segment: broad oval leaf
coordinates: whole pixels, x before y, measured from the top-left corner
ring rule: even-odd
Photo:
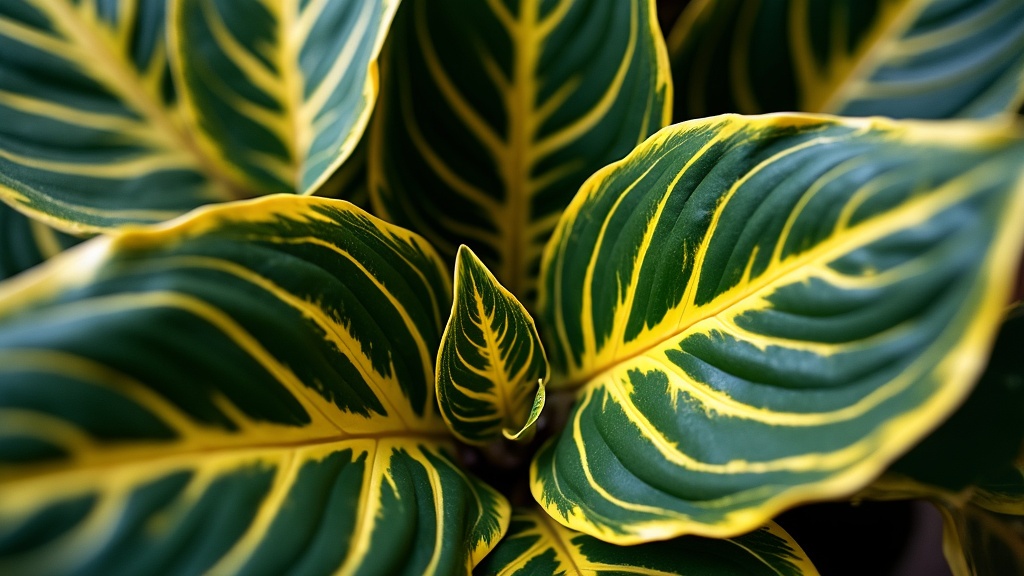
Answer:
[[[794,110],[858,116],[880,115],[905,118],[985,117],[1015,111],[1024,100],[1024,4],[1018,0],[861,0],[748,2],[741,0],[697,0],[689,5],[671,33],[669,44],[677,89],[675,113],[678,120],[728,112],[753,113]]]
[[[667,54],[656,20],[654,0],[573,0],[509,2],[505,0],[407,0],[399,11],[382,62],[382,99],[370,130],[369,170],[370,192],[377,214],[422,233],[452,261],[460,244],[471,245],[503,285],[532,306],[542,249],[560,214],[584,180],[599,168],[621,157],[670,120],[671,92]]]
[[[999,125],[909,122],[802,115],[771,115],[759,117],[724,116],[681,124],[661,131],[627,157],[591,178],[566,212],[545,254],[540,316],[553,371],[551,387],[579,387],[578,402],[561,437],[541,450],[532,467],[533,494],[554,517],[574,528],[616,543],[630,543],[688,533],[724,537],[751,529],[785,508],[805,501],[848,495],[865,485],[952,412],[968,394],[980,372],[1009,297],[1024,237],[1018,218],[1024,210],[1024,142],[1015,130]]]
[[[239,195],[225,173],[202,155],[183,126],[173,97],[164,34],[165,1],[119,0],[99,3],[64,0],[4,0],[0,5],[0,198],[50,224],[71,232],[95,232],[125,224],[163,221],[203,204],[235,198]]]
[[[252,191],[313,193],[354,150],[365,128],[377,96],[377,57],[399,0],[364,0],[359,2],[270,0],[240,3],[230,0],[172,0],[172,46],[176,75],[188,115],[198,131],[198,139],[204,151],[222,160]]]
[[[61,233],[44,224],[27,217],[0,201],[0,280],[8,278],[33,267],[47,259],[80,242],[78,238]]]
[[[709,539],[689,537],[628,547],[618,546],[566,528],[549,517],[542,511],[518,508],[513,515],[508,534],[474,571],[477,576],[528,576],[540,574],[595,575],[630,574],[660,576],[671,574],[690,574],[706,576],[809,576],[819,574],[802,550],[780,526],[774,524],[732,539]]]
[[[447,276],[436,254],[421,238],[373,218],[344,202],[287,195],[203,210],[167,226],[95,239],[0,287],[0,572],[7,574],[310,573],[446,574],[469,570],[500,537],[507,523],[508,506],[503,497],[459,469],[450,455],[450,442],[434,401],[432,364],[441,331],[441,311],[448,298]]]
[[[437,396],[442,415],[453,433],[462,441],[473,444],[485,444],[505,437],[511,440],[532,438],[532,427],[543,410],[549,366],[533,319],[519,301],[499,283],[471,249],[463,245],[457,253],[454,282],[454,300],[450,317],[442,337],[436,365],[436,382]]]

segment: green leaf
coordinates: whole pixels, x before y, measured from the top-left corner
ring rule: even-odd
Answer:
[[[507,525],[509,509],[503,497],[458,468],[433,392],[433,363],[450,286],[439,258],[421,238],[373,218],[344,202],[287,195],[205,209],[164,227],[97,238],[0,287],[0,574],[317,573],[446,574],[469,570],[498,540]]]
[[[77,243],[81,240],[61,233],[43,224],[25,216],[0,201],[0,280],[13,276],[38,264]]]
[[[514,512],[508,534],[473,572],[478,576],[554,574],[589,575],[637,574],[641,575],[696,574],[711,576],[729,575],[736,576],[806,576],[819,574],[801,549],[780,526],[773,524],[730,540],[718,540],[690,537],[629,547],[616,546],[566,528],[554,521],[542,511],[518,509]]]
[[[164,1],[117,0],[103,3],[65,0],[5,0],[0,7],[0,159],[0,198],[21,210],[68,232],[95,232],[125,224],[163,221],[202,204],[239,197],[226,174],[201,154],[184,127],[173,97],[164,38]]]
[[[943,551],[954,576],[979,576],[1024,574],[1024,527],[1019,518],[1001,516],[973,506],[959,507],[946,504],[936,504],[942,514],[944,522],[943,537]]]
[[[677,119],[694,118],[725,112],[754,113],[793,110],[860,116],[880,115],[905,118],[984,117],[1013,112],[1024,102],[1024,4],[1017,0],[863,0],[746,2],[741,0],[697,0],[691,3],[672,31],[669,42],[674,78],[677,86],[675,108]]]
[[[532,317],[517,299],[497,281],[486,267],[468,247],[461,245],[456,260],[452,311],[443,335],[437,360],[436,389],[441,412],[449,427],[461,441],[473,444],[486,444],[504,437],[511,440],[532,438],[532,427],[543,410],[549,366]]]
[[[451,261],[461,244],[471,245],[503,285],[530,305],[533,299],[542,249],[560,214],[585,179],[602,166],[619,158],[670,120],[671,92],[667,55],[655,15],[654,0],[526,0],[518,3],[504,0],[407,0],[399,11],[382,62],[382,99],[370,130],[370,191],[375,211],[384,218],[421,232]]]
[[[235,174],[253,191],[313,193],[353,151],[368,121],[377,95],[377,57],[399,0],[368,0],[360,2],[270,0],[257,3],[241,3],[230,0],[171,0],[172,46],[176,77],[191,121],[198,129],[202,150],[230,166]]]
[[[541,450],[532,467],[532,492],[552,515],[571,527],[612,542],[631,543],[689,533],[726,537],[754,528],[785,508],[807,501],[845,496],[863,487],[949,415],[966,398],[982,370],[1010,294],[1024,240],[1024,139],[1004,125],[909,122],[802,115],[770,115],[758,117],[725,116],[681,124],[661,131],[627,157],[591,177],[566,212],[545,254],[539,316],[553,370],[550,389],[579,387],[577,404],[561,437]]]

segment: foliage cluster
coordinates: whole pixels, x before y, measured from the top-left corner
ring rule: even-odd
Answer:
[[[1024,361],[1018,272],[1024,243],[1024,131],[1015,113],[1024,100],[1024,5],[1018,0],[694,0],[663,33],[651,0],[122,0],[3,0],[0,14],[0,574],[817,574],[806,554],[772,518],[786,509],[821,500],[928,498],[945,516],[945,553],[956,575],[1024,573]]]

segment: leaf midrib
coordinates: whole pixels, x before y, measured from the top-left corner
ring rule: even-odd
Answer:
[[[413,444],[426,442],[437,445],[451,444],[455,439],[445,430],[429,431],[402,430],[377,433],[319,435],[313,438],[287,441],[274,441],[231,444],[204,447],[198,446],[182,450],[164,450],[175,446],[179,443],[173,439],[162,442],[156,439],[149,439],[135,443],[126,443],[110,448],[95,450],[110,457],[82,464],[76,464],[74,452],[68,459],[41,463],[10,466],[11,474],[0,474],[0,486],[9,487],[14,484],[65,474],[96,471],[191,456],[200,456],[247,452],[259,453],[263,451],[297,450],[307,448],[367,440],[385,440],[404,439]],[[130,453],[145,450],[139,457],[116,459],[119,453]]]

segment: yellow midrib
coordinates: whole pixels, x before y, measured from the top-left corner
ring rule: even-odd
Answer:
[[[508,377],[509,373],[501,355],[503,348],[497,341],[495,333],[491,329],[491,317],[485,308],[482,296],[476,282],[472,282],[473,288],[473,295],[481,325],[484,338],[487,348],[495,381],[493,383],[496,389],[495,395],[499,398],[502,410],[501,419],[511,430],[515,425],[507,425],[514,414],[510,395],[511,387]]]
[[[529,176],[531,165],[527,152],[534,142],[537,128],[533,111],[537,90],[535,78],[539,53],[535,32],[539,23],[539,0],[525,0],[521,3],[519,16],[515,21],[515,28],[511,30],[514,60],[511,88],[505,96],[509,131],[506,154],[501,163],[501,174],[507,202],[506,207],[508,217],[498,223],[505,228],[502,236],[505,242],[501,264],[503,285],[512,293],[520,293],[526,284],[526,271],[524,237],[529,224]]]
[[[84,22],[74,9],[63,1],[52,1],[40,5],[50,16],[55,27],[63,31],[72,43],[81,47],[84,53],[92,55],[88,62],[99,64],[91,68],[92,75],[112,93],[118,95],[131,107],[146,119],[155,132],[164,134],[169,146],[183,151],[194,163],[195,167],[212,181],[230,198],[239,199],[247,196],[236,189],[231,180],[206,159],[188,133],[178,127],[162,104],[141,82],[133,67],[125,59],[124,54],[114,49],[101,33]]]
[[[194,442],[189,445],[179,440],[148,439],[135,443],[124,441],[114,447],[99,447],[95,451],[105,456],[86,463],[76,462],[74,453],[66,460],[7,468],[11,473],[0,476],[0,485],[8,489],[14,484],[33,481],[56,475],[110,469],[125,465],[136,465],[142,462],[156,462],[188,456],[199,456],[238,452],[253,452],[298,449],[334,444],[342,444],[364,440],[399,439],[407,438],[412,442],[451,443],[455,438],[445,428],[437,430],[394,430],[377,433],[331,434],[312,434],[308,439],[244,442],[244,437],[235,443],[229,441],[213,446],[198,445]],[[305,427],[281,425],[275,427],[287,432],[300,431]],[[239,439],[239,435],[225,431],[222,436],[230,440]],[[204,439],[200,432],[197,438],[191,440]]]

